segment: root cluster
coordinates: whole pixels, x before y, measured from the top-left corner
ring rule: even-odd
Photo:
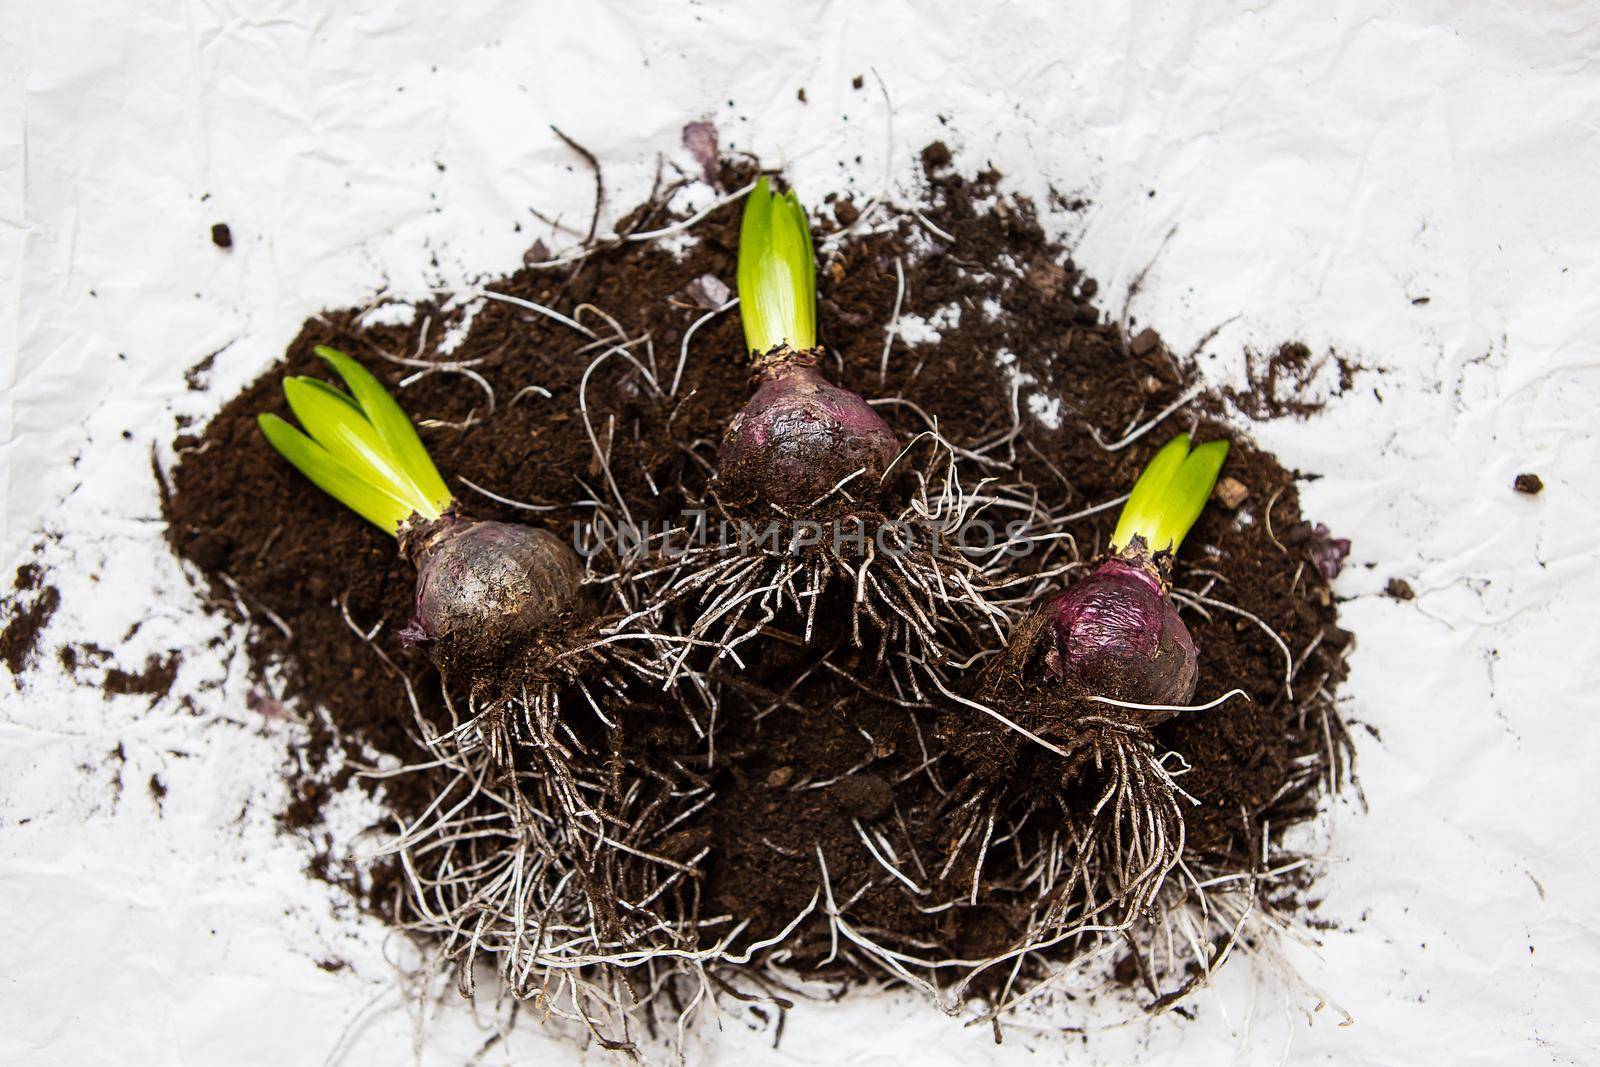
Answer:
[[[496,993],[576,1028],[605,1048],[645,1058],[658,1043],[682,1045],[695,1018],[723,1002],[781,1014],[817,978],[874,979],[918,989],[942,1010],[993,1026],[1026,1025],[1026,1007],[1077,987],[1117,981],[1143,991],[1144,1010],[1164,1011],[1239,950],[1280,965],[1279,937],[1301,933],[1272,903],[1275,890],[1310,865],[1246,816],[1227,854],[1193,851],[1186,826],[1196,802],[1182,787],[1192,765],[1151,726],[1112,701],[1030,705],[1026,680],[1007,676],[995,659],[1029,625],[1033,606],[1086,562],[1071,531],[1121,498],[1069,511],[1021,475],[1022,420],[1014,390],[1010,426],[982,441],[948,441],[935,419],[905,397],[875,401],[916,431],[892,469],[894,492],[845,480],[798,515],[724,508],[703,452],[715,442],[684,442],[695,484],[656,487],[651,468],[619,478],[616,419],[591,406],[590,379],[604,363],[624,363],[643,403],[671,425],[686,398],[679,391],[695,330],[733,305],[710,308],[684,337],[674,365],[660,367],[650,335],[630,336],[615,317],[586,305],[572,318],[515,296],[480,294],[570,327],[588,364],[576,394],[578,415],[592,450],[587,586],[595,597],[594,618],[514,663],[441,672],[447,723],[429,721],[413,696],[420,756],[406,769],[436,791],[424,813],[397,828],[386,850],[404,873],[392,903],[396,924],[432,945],[469,997],[485,964],[498,976]],[[1286,664],[1277,713],[1327,743],[1299,756],[1280,793],[1263,807],[1304,816],[1318,789],[1347,773],[1347,741],[1325,678],[1308,690],[1285,644]],[[801,734],[826,720],[859,749],[827,774],[785,764],[757,783],[730,764],[760,746],[759,725],[773,715]],[[747,914],[706,888],[730,836],[760,849],[791,891],[786,914]],[[888,799],[841,800],[843,838],[803,825],[714,813],[755,789],[775,801],[864,781]],[[639,536],[634,517],[650,509],[621,488],[638,482],[700,502],[698,522]],[[1201,573],[1175,596],[1187,611],[1238,614],[1273,632]],[[474,374],[492,415],[497,399],[488,381]],[[470,486],[505,507],[540,509]],[[471,369],[416,360],[423,373]],[[553,262],[581,270],[583,256]]]

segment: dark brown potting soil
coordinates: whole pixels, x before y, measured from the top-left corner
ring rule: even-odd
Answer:
[[[4,612],[5,622],[0,631],[0,659],[14,676],[20,676],[34,659],[41,633],[59,607],[60,592],[44,580],[44,570],[38,563],[25,563],[17,568],[11,593],[0,604],[0,612]]]
[[[1099,294],[1062,245],[1046,237],[1029,202],[1004,194],[999,173],[959,174],[943,144],[925,150],[924,226],[907,214],[887,233],[864,227],[829,245],[828,230],[848,229],[863,205],[828,196],[818,208],[820,332],[839,360],[828,369],[838,383],[870,397],[905,397],[929,413],[958,445],[990,438],[1012,425],[1012,379],[1024,374],[1017,474],[1075,510],[1120,496],[1157,447],[1181,429],[1231,440],[1228,501],[1209,506],[1185,544],[1173,579],[1261,619],[1219,610],[1184,613],[1201,652],[1198,700],[1238,687],[1250,695],[1211,712],[1181,715],[1157,729],[1159,745],[1184,756],[1189,855],[1221,868],[1250,871],[1262,853],[1260,838],[1314,815],[1319,793],[1345,771],[1342,729],[1304,716],[1304,697],[1339,685],[1348,638],[1313,553],[1321,536],[1301,517],[1294,475],[1221,418],[1231,410],[1258,417],[1312,409],[1296,392],[1312,357],[1290,345],[1258,365],[1248,391],[1206,396],[1130,446],[1112,453],[1101,446],[1173,403],[1192,383],[1194,371],[1147,329],[1123,331],[1117,294]],[[450,359],[471,365],[494,389],[494,401],[468,376],[435,372],[399,389],[410,368],[382,358],[426,355],[462,312],[424,304],[410,325],[361,326],[363,309],[332,310],[308,320],[279,363],[231,401],[202,431],[179,439],[166,510],[173,547],[218,586],[217,604],[240,602],[251,612],[250,648],[257,667],[278,666],[291,697],[317,708],[303,754],[291,764],[290,827],[315,825],[323,802],[347,781],[328,756],[340,750],[365,762],[368,749],[416,762],[406,694],[399,680],[350,629],[385,622],[377,644],[414,679],[425,712],[444,720],[427,654],[395,637],[410,613],[414,576],[390,540],[306,484],[260,437],[256,414],[286,411],[280,385],[285,374],[326,375],[312,348],[326,343],[354,355],[387,381],[418,422],[441,471],[515,500],[553,507],[538,519],[565,535],[600,476],[577,413],[586,339],[559,323],[506,303],[485,301]],[[941,851],[941,797],[918,767],[944,743],[926,721],[834,678],[805,687],[762,718],[736,709],[763,707],[825,653],[852,667],[843,643],[801,647],[771,640],[731,687],[716,738],[717,802],[674,835],[682,855],[711,846],[703,871],[703,911],[752,918],[751,938],[775,931],[816,891],[819,847],[836,886],[855,887],[876,873],[854,827],[872,823],[926,856]],[[611,466],[637,521],[675,521],[706,482],[702,466],[747,395],[738,315],[726,313],[698,328],[687,358],[678,405],[655,401],[627,360],[610,359],[590,376],[586,404],[610,446]],[[704,314],[705,275],[733,286],[740,207],[734,203],[700,221],[680,257],[647,240],[606,248],[575,264],[525,268],[484,286],[601,324],[583,305],[602,308],[632,337],[649,332],[656,362],[669,379],[687,328]],[[982,887],[980,905],[924,915],[890,882],[852,904],[855,921],[963,957],[1004,948],[1018,932],[1012,896]],[[682,754],[697,744],[678,716],[643,714],[620,739],[639,760]],[[939,340],[893,339],[884,381],[877,370],[897,292],[897,263],[905,273],[902,316],[939,317]],[[381,800],[404,821],[434,796],[415,775],[386,781]],[[1117,513],[1113,508],[1071,524],[1086,558],[1105,545]],[[462,504],[481,517],[525,522],[529,517],[453,481]],[[821,958],[829,936],[820,919],[798,931],[796,960]],[[662,207],[648,203],[620,222],[618,232],[643,231],[672,221]],[[1284,653],[1262,625],[1272,628],[1291,650],[1297,704],[1286,698]],[[904,408],[881,409],[904,438],[923,428]],[[1328,775],[1296,776],[1297,759],[1326,757]],[[722,186],[740,187],[750,172],[724,163]],[[391,905],[381,871],[372,906]],[[337,880],[349,874],[321,862],[317,873]],[[1055,427],[1029,413],[1054,408]]]

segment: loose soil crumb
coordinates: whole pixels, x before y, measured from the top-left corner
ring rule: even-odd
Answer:
[[[30,562],[19,566],[16,572],[11,593],[0,605],[9,618],[0,634],[0,657],[14,677],[19,677],[35,660],[40,635],[60,606],[60,595],[58,589],[44,583],[44,570],[39,564]]]
[[[75,679],[82,681],[79,673],[86,668],[99,667],[111,659],[112,653],[94,642],[86,644],[67,644],[58,649],[57,658],[64,671]]]
[[[1544,484],[1539,475],[1532,473],[1523,473],[1516,476],[1513,483],[1515,491],[1527,495],[1537,495],[1543,491]]]
[[[113,805],[120,799],[123,788],[122,772],[126,764],[126,751],[123,743],[119,741],[116,746],[106,754],[105,766],[112,769],[113,775],[111,786],[111,794]],[[91,766],[85,766],[81,769],[87,774],[94,772],[95,768]]]
[[[185,373],[185,380],[189,389],[193,391],[202,391],[208,388],[210,383],[210,375],[217,357],[225,350],[227,346],[212,352],[191,367]]]
[[[1175,585],[1235,607],[1183,613],[1201,652],[1198,699],[1241,687],[1251,698],[1159,726],[1157,742],[1186,763],[1188,857],[1212,866],[1245,872],[1288,827],[1315,816],[1320,796],[1348,773],[1348,744],[1332,703],[1350,636],[1338,627],[1329,581],[1348,544],[1303,520],[1294,476],[1220,417],[1229,408],[1262,419],[1317,410],[1302,394],[1322,365],[1300,344],[1251,360],[1250,387],[1208,394],[1120,452],[1102,448],[1182,397],[1196,373],[1149,328],[1130,338],[1098,310],[1098,287],[1041,228],[1033,204],[1003,192],[999,173],[958,174],[943,143],[924,149],[923,224],[906,216],[885,232],[850,233],[818,261],[819,321],[835,381],[868,397],[903,397],[938,419],[944,436],[961,445],[995,438],[1022,416],[1014,474],[1075,511],[1120,497],[1155,450],[1180,429],[1233,440],[1222,505],[1207,509],[1184,546]],[[359,358],[397,392],[464,505],[481,518],[526,522],[528,514],[473,492],[466,482],[547,510],[540,519],[563,534],[586,515],[576,504],[597,472],[577,410],[584,341],[563,325],[499,301],[485,301],[449,359],[473,366],[499,400],[459,374],[414,375],[398,358],[429,352],[467,313],[444,302],[420,305],[408,325],[378,323],[361,308],[328,311],[307,321],[278,364],[229,402],[179,456],[165,508],[173,547],[211,579],[218,604],[242,603],[253,614],[247,645],[257,672],[275,668],[288,695],[308,710],[309,739],[290,765],[288,827],[314,826],[325,802],[375,753],[418,762],[406,687],[352,631],[383,623],[374,643],[412,678],[423,715],[447,723],[431,661],[396,638],[410,611],[414,577],[387,538],[308,486],[259,436],[258,412],[286,412],[280,385],[287,374],[325,375],[313,347],[331,344]],[[929,723],[824,674],[765,715],[724,713],[716,732],[716,802],[686,822],[662,849],[682,858],[711,847],[701,875],[702,912],[750,919],[748,939],[771,934],[796,915],[818,889],[816,850],[825,854],[835,886],[858,886],[883,873],[862,848],[857,825],[895,826],[910,850],[934,856],[944,847],[940,795],[920,768],[929,757],[955,760]],[[675,522],[706,482],[702,463],[748,394],[736,313],[699,322],[675,408],[654,401],[627,360],[611,360],[593,370],[585,393],[593,422],[609,430],[610,466],[639,523]],[[702,318],[707,278],[734,285],[740,207],[734,203],[700,221],[678,257],[651,241],[612,246],[576,264],[525,267],[484,287],[570,314],[586,303],[605,309],[632,338],[647,332],[669,378],[687,329]],[[993,890],[987,873],[973,907],[925,913],[882,877],[850,906],[862,929],[888,929],[932,955],[979,956],[1010,944],[1019,923],[1015,901]],[[766,705],[826,652],[854,670],[849,651],[770,641],[733,681],[752,708]],[[663,761],[701,745],[680,720],[641,713],[616,739],[635,759]],[[361,780],[401,822],[416,818],[435,795],[423,775]],[[393,917],[396,872],[379,868],[367,888],[324,856],[313,871],[351,886],[374,910]],[[813,916],[791,939],[795,966],[829,959],[828,924]],[[1117,512],[1110,508],[1070,524],[1086,557],[1107,542]],[[818,242],[858,221],[857,208],[841,198],[819,216]],[[657,228],[672,218],[658,202],[625,216],[617,232]],[[877,370],[898,287],[897,264],[906,281],[884,381]],[[907,407],[880,408],[904,439],[924,428]],[[722,162],[721,185],[736,189],[752,177],[748,165]],[[1292,650],[1296,702],[1286,696],[1284,654],[1268,627]],[[1293,885],[1282,884],[1275,900],[1294,908]],[[1353,368],[1334,355],[1341,391]],[[1325,761],[1326,773],[1303,773],[1307,761]],[[835,961],[830,973],[865,977]]]
[[[162,696],[169,692],[176,677],[182,658],[174,653],[164,657],[152,654],[147,657],[144,667],[136,672],[114,667],[107,670],[101,689],[108,695],[139,695]]]
[[[1341,396],[1352,388],[1359,364],[1336,352],[1330,352],[1318,359],[1304,343],[1292,342],[1282,345],[1271,353],[1246,350],[1247,384],[1244,388],[1225,387],[1221,392],[1238,411],[1252,419],[1261,420],[1290,416],[1304,418],[1321,410],[1330,398]],[[1324,395],[1317,396],[1312,390],[1319,376],[1330,363],[1335,377]]]

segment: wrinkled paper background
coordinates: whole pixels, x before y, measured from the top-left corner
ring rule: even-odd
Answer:
[[[919,147],[944,136],[968,170],[992,161],[1015,191],[1042,196],[1048,184],[1093,202],[1083,215],[1054,218],[1111,302],[1168,239],[1133,309],[1181,351],[1227,320],[1202,363],[1212,382],[1240,380],[1244,348],[1296,337],[1365,362],[1357,387],[1311,420],[1254,425],[1250,432],[1303,472],[1306,510],[1355,542],[1341,619],[1360,638],[1342,707],[1358,727],[1367,816],[1347,797],[1327,812],[1324,945],[1292,953],[1303,976],[1354,1019],[1260,979],[1242,958],[1193,1003],[1194,1021],[1081,1006],[1010,1031],[1004,1047],[904,995],[857,996],[792,1012],[780,1046],[734,1011],[702,1030],[690,1060],[722,1064],[1263,1063],[1587,1062],[1600,1048],[1592,1001],[1600,958],[1597,879],[1600,640],[1580,627],[1595,583],[1600,317],[1600,16],[1586,3],[1161,4],[936,2],[741,4],[305,2],[9,0],[0,5],[0,263],[0,450],[5,567],[42,553],[64,598],[30,679],[0,681],[0,1056],[4,1064],[461,1064],[492,1032],[454,1000],[420,1018],[395,979],[405,948],[303,871],[310,847],[274,831],[291,728],[251,714],[239,636],[210,615],[163,542],[150,448],[167,449],[177,415],[205,416],[271,362],[311,312],[511,268],[541,228],[528,207],[587,224],[591,175],[548,129],[556,123],[603,160],[613,218],[646,194],[658,152],[686,167],[679,127],[711,117],[728,147],[784,164],[812,203],[836,188],[867,196],[910,188]],[[137,670],[150,652],[180,652],[179,698],[106,697],[61,675],[53,649],[89,639],[117,650],[115,664]],[[481,1063],[602,1061],[525,1024]],[[215,351],[209,391],[188,390],[183,371]],[[1548,489],[1536,500],[1509,491],[1519,470],[1541,473]],[[1388,577],[1406,578],[1419,598],[1402,604],[1379,594]],[[231,254],[210,245],[215,221],[233,227]],[[371,815],[351,799],[344,832]],[[1064,1017],[1091,1036],[1054,1032]]]

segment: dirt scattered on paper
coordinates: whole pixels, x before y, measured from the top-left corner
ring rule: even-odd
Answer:
[[[0,603],[0,613],[7,619],[0,633],[0,657],[14,678],[19,678],[35,660],[41,634],[60,606],[60,593],[55,587],[47,583],[43,566],[35,561],[19,565],[15,574],[11,592]]]

